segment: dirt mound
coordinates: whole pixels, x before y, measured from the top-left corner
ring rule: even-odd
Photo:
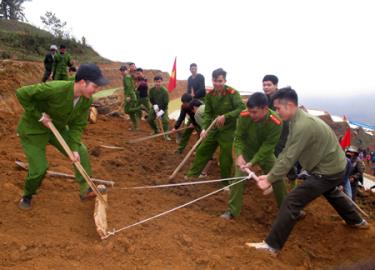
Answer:
[[[276,212],[276,207],[272,197],[264,197],[252,183],[246,191],[244,212],[236,221],[224,221],[217,217],[226,209],[227,194],[221,193],[162,218],[120,233],[104,241],[99,240],[93,221],[94,202],[79,202],[77,184],[61,179],[47,177],[34,201],[34,209],[28,212],[18,211],[17,202],[22,193],[23,182],[26,172],[15,169],[14,159],[25,159],[16,135],[14,122],[4,124],[10,133],[0,140],[1,155],[0,164],[0,249],[0,269],[207,269],[326,269],[335,265],[346,264],[372,258],[375,251],[375,228],[365,231],[354,231],[342,225],[341,220],[322,198],[307,207],[307,217],[297,225],[280,257],[276,258],[250,250],[244,246],[245,242],[262,240],[269,231]],[[121,118],[108,118],[100,115],[97,124],[89,126],[84,135],[84,141],[90,150],[94,176],[116,181],[117,187],[109,190],[109,227],[117,229],[186,202],[221,187],[213,185],[145,191],[130,191],[118,189],[127,186],[167,183],[167,177],[183,157],[173,153],[176,147],[174,143],[158,139],[137,144],[126,144],[128,139],[150,134],[150,128],[143,121],[139,133],[128,132],[129,122]],[[48,148],[48,157],[51,170],[70,173],[71,165],[54,149]],[[93,152],[101,144],[123,146],[124,150],[101,149]],[[218,170],[215,165],[211,172],[212,178],[218,178]],[[182,171],[176,179],[183,179]]]

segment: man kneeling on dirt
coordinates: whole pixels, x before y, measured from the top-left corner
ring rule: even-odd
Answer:
[[[81,136],[88,122],[89,111],[92,100],[92,95],[98,91],[99,87],[105,85],[108,81],[103,77],[99,67],[93,64],[83,64],[79,68],[74,81],[56,81],[28,86],[20,88],[16,91],[16,96],[23,107],[25,111],[22,116],[17,129],[21,143],[29,164],[29,169],[24,188],[24,194],[19,204],[20,209],[30,209],[32,197],[40,186],[48,168],[48,163],[46,157],[46,146],[50,144],[57,148],[61,153],[66,154],[62,147],[49,129],[48,124],[52,121],[73,152],[74,158],[71,162],[80,161],[82,165],[89,175],[91,175],[91,169],[89,161],[89,156],[85,146],[81,141]],[[96,196],[77,170],[75,174],[77,181],[80,185],[80,196],[82,200]]]
[[[273,101],[276,111],[284,121],[290,121],[289,134],[286,145],[272,169],[267,175],[260,176],[258,185],[262,190],[266,190],[273,183],[285,175],[298,160],[302,167],[309,172],[310,176],[287,195],[282,204],[271,231],[264,242],[258,243],[247,243],[248,246],[275,254],[282,249],[300,216],[301,210],[311,202],[320,196],[323,195],[350,227],[361,229],[367,229],[369,226],[367,222],[359,216],[352,201],[341,191],[336,187],[341,183],[344,176],[347,162],[344,154],[332,129],[324,122],[320,119],[308,114],[298,107],[298,97],[295,91],[290,88],[285,88],[278,91],[273,97]]]

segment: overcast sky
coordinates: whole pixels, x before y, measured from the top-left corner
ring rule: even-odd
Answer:
[[[160,69],[171,73],[174,57],[177,56],[177,79],[186,79],[189,75],[189,64],[196,61],[199,70],[210,84],[212,70],[222,66],[228,73],[228,84],[240,90],[254,91],[261,90],[261,81],[264,74],[276,74],[280,79],[280,86],[290,85],[305,97],[314,96],[354,95],[374,93],[375,87],[375,27],[374,1],[318,0],[311,1],[295,0],[261,0],[257,1],[221,0],[144,0],[122,1],[109,0],[103,1],[70,1],[33,0],[25,5],[26,16],[30,23],[42,27],[40,17],[47,11],[52,11],[60,18],[68,23],[73,35],[78,38],[85,36],[88,43],[104,57],[118,61],[134,61],[138,67]]]

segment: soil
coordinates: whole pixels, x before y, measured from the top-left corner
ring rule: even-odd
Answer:
[[[39,193],[34,199],[32,211],[22,211],[17,208],[17,202],[22,194],[23,180],[27,172],[17,170],[14,163],[15,159],[26,160],[14,131],[17,117],[9,116],[7,126],[9,133],[1,138],[0,183],[0,204],[2,208],[0,216],[0,269],[218,269],[322,269],[372,258],[375,250],[375,231],[374,226],[369,231],[357,231],[343,226],[341,220],[324,199],[318,199],[306,209],[307,217],[298,223],[280,256],[276,258],[247,248],[245,242],[262,240],[270,229],[276,213],[276,207],[272,196],[266,198],[252,183],[247,190],[243,214],[236,220],[226,221],[218,217],[226,208],[227,193],[220,193],[169,215],[122,232],[104,241],[100,240],[96,232],[93,217],[94,201],[81,202],[78,197],[78,185],[63,179],[47,177],[43,183]],[[110,228],[119,228],[184,203],[219,188],[219,184],[141,191],[120,190],[124,187],[168,183],[168,176],[184,157],[174,153],[176,146],[174,141],[167,142],[160,138],[136,144],[127,144],[129,139],[147,135],[151,132],[144,121],[139,132],[128,132],[129,122],[121,118],[111,118],[99,116],[98,123],[88,126],[83,139],[89,149],[95,177],[116,181],[116,186],[109,190],[109,200],[108,219]],[[72,165],[52,147],[47,150],[51,170],[69,173]],[[372,218],[370,222],[374,225],[374,204],[363,204],[365,211],[371,212]],[[124,150],[97,149],[102,144],[124,147]],[[218,178],[218,169],[216,164],[209,173],[213,179]],[[176,179],[182,181],[186,166]]]
[[[249,183],[246,192],[243,212],[239,218],[230,221],[222,220],[219,216],[226,209],[227,193],[220,193],[163,217],[119,233],[106,240],[100,240],[93,219],[94,201],[80,202],[78,195],[78,184],[65,179],[46,177],[37,195],[33,200],[33,209],[29,211],[19,211],[17,204],[21,196],[26,172],[16,168],[15,159],[26,161],[15,131],[20,114],[19,110],[0,112],[0,155],[0,269],[184,269],[331,269],[373,259],[375,249],[374,194],[368,193],[358,202],[370,216],[371,229],[364,231],[355,230],[343,225],[340,217],[323,198],[319,198],[306,208],[307,217],[297,224],[282,252],[276,257],[247,248],[245,242],[263,240],[271,228],[277,209],[272,196],[263,196],[253,183]],[[97,123],[89,125],[82,137],[90,152],[94,177],[116,181],[116,186],[108,191],[109,205],[108,214],[109,228],[120,228],[169,209],[220,188],[220,184],[215,184],[141,191],[120,190],[124,187],[168,183],[168,176],[184,157],[174,153],[176,146],[174,141],[167,142],[160,138],[129,145],[127,140],[149,135],[150,129],[145,122],[141,122],[141,131],[129,132],[130,122],[122,118],[99,115]],[[69,161],[50,146],[47,150],[50,170],[71,173],[72,167]],[[209,172],[211,180],[219,178],[218,168],[214,164]],[[98,147],[102,144],[124,147],[123,151]],[[176,176],[176,182],[181,182],[188,165]]]

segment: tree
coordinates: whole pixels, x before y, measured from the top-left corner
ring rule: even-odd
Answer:
[[[25,2],[30,1],[32,0],[1,0],[0,5],[0,19],[24,21],[26,21],[26,18],[24,12],[24,7],[22,6]]]
[[[44,16],[40,16],[41,20],[44,25],[45,29],[55,36],[59,38],[69,38],[70,34],[69,33],[65,28],[67,24],[67,23],[62,21],[53,13],[49,11],[47,11]]]

